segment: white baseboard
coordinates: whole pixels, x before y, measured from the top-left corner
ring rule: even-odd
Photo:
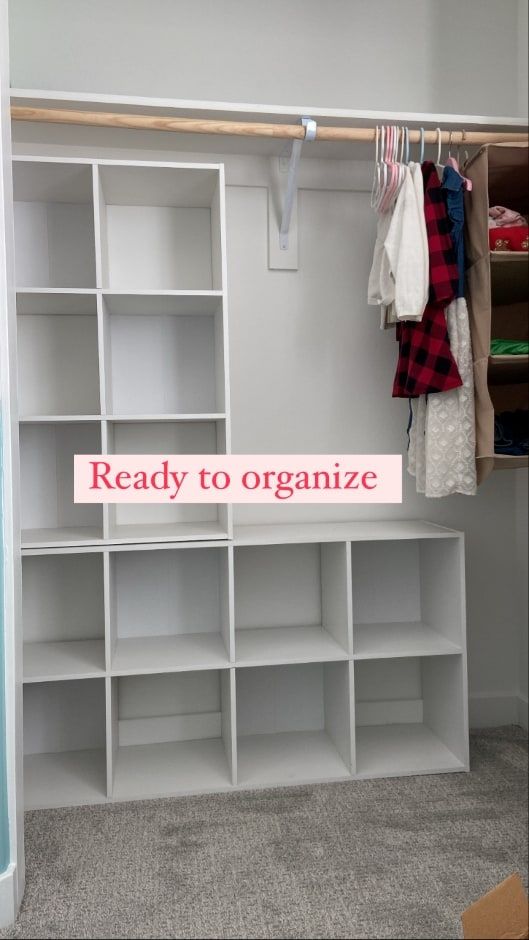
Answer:
[[[493,693],[480,693],[469,696],[469,722],[470,728],[498,727],[503,725],[520,724],[527,729],[527,699],[518,694],[495,692]]]
[[[519,694],[517,698],[518,712],[518,724],[522,726],[526,730],[528,730],[528,699],[526,695]]]
[[[16,865],[12,862],[0,876],[0,929],[8,928],[14,924],[16,916]]]

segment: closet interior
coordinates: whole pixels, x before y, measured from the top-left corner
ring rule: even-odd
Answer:
[[[82,505],[73,503],[73,454],[104,453],[224,454],[231,448],[224,179],[218,139],[202,138],[200,151],[215,154],[211,163],[109,159],[93,156],[27,154],[21,141],[14,162],[22,539],[25,796],[29,809],[243,788],[468,769],[468,728],[463,534],[423,521],[233,526],[229,505]],[[510,273],[505,278],[510,327],[514,331],[520,291]],[[271,139],[264,156],[277,160],[285,141]],[[240,151],[258,154],[252,139]]]

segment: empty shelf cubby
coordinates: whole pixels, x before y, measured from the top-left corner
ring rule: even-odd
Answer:
[[[105,674],[105,646],[103,554],[95,552],[70,554],[29,555],[23,558],[22,568],[23,590],[23,630],[24,634],[23,669],[25,682],[90,677]]]
[[[104,299],[105,323],[108,338],[107,413],[115,415],[197,415],[225,414],[225,380],[222,300],[219,295],[189,296],[176,296],[137,294],[106,294]]]
[[[345,543],[330,544],[300,544],[241,546],[235,547],[235,637],[237,665],[243,666],[347,659],[349,654],[349,610],[347,586],[347,548]]]
[[[92,165],[79,163],[15,158],[13,162],[14,209],[15,231],[16,281],[18,288],[94,288],[96,284]]]
[[[436,539],[359,542],[352,544],[353,653],[355,659],[361,659],[446,654],[461,652],[464,614],[460,572],[462,561],[460,542],[456,539],[440,538]]]
[[[19,410],[21,420],[29,416],[100,415],[97,309],[95,293],[66,293],[18,292],[17,297]]]
[[[446,772],[467,769],[468,728],[466,686],[463,656],[454,655],[355,662],[356,774],[367,777]]]
[[[228,506],[208,503],[194,504],[168,500],[163,503],[121,503],[109,506],[110,529],[109,533],[111,540],[138,542],[144,541],[189,540],[227,537],[228,529]],[[140,422],[132,421],[113,421],[108,424],[108,452],[118,454],[138,454],[173,455],[173,460],[179,454],[209,454],[226,453],[225,422],[221,420],[215,421],[197,420]]]
[[[122,165],[100,164],[98,168],[102,235],[102,255],[103,287],[119,290],[193,290],[204,291],[221,288],[221,252],[219,171],[214,167],[200,167],[135,164]]]
[[[107,795],[106,766],[105,679],[84,679],[73,681],[35,683],[24,686],[24,774],[26,809],[103,802]]]
[[[230,670],[208,670],[175,674],[121,677],[112,679],[111,708],[112,737],[114,744],[113,796],[118,799],[131,799],[229,788],[232,783],[234,763],[233,720],[233,678]]]
[[[119,551],[110,553],[110,619],[113,673],[126,674],[216,668],[228,665],[230,660],[229,563],[228,548],[182,548],[142,551]]]
[[[22,543],[24,547],[44,547],[51,544],[74,545],[100,540],[103,534],[103,507],[96,504],[74,504],[74,454],[101,454],[101,434],[99,422],[51,422],[20,424],[21,505]]]
[[[350,664],[346,662],[330,662],[260,667],[237,670],[237,725],[238,781],[241,786],[263,786],[349,777],[352,757],[351,738]]]

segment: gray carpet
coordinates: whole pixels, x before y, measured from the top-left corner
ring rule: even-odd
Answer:
[[[461,910],[513,871],[527,875],[526,736],[516,727],[472,735],[472,773],[361,782],[28,813],[26,818],[27,892],[15,929],[0,936],[19,938],[393,938],[459,938]]]

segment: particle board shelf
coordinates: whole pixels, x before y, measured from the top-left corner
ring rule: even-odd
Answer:
[[[350,771],[344,762],[329,735],[324,731],[301,731],[250,735],[238,737],[238,781],[241,786],[260,787],[318,782],[346,779],[350,777]]]
[[[154,523],[114,525],[111,529],[107,541],[117,544],[125,544],[130,543],[141,544],[151,542],[191,541],[215,539],[227,539],[228,531],[220,523],[212,522],[199,522],[175,523]]]
[[[277,664],[305,663],[347,660],[349,655],[332,636],[329,632],[320,626],[283,627],[241,629],[235,630],[235,643],[236,663],[238,667]]]
[[[222,290],[196,291],[163,290],[146,292],[142,290],[130,291],[105,290],[101,292],[110,314],[125,316],[151,316],[155,315],[176,316],[210,316],[216,313],[224,295]]]
[[[231,775],[223,744],[220,739],[188,741],[122,746],[117,752],[113,790],[114,800],[129,800],[183,795],[205,792],[217,792],[230,789],[232,785]]]
[[[103,803],[107,800],[106,785],[106,758],[104,749],[87,749],[85,750],[26,755],[24,759],[24,782],[25,806],[27,810]]]
[[[43,548],[60,547],[64,548],[103,543],[103,529],[95,526],[73,526],[71,527],[43,528],[39,529],[22,529],[22,548]]]
[[[105,415],[103,420],[116,423],[122,423],[126,422],[139,423],[145,422],[152,423],[174,422],[178,423],[197,422],[208,422],[222,421],[226,420],[226,413],[206,413],[184,414],[180,413],[170,414],[145,414]]]
[[[105,675],[105,644],[103,639],[99,640],[80,640],[25,643],[23,651],[23,670],[25,683],[101,677]]]
[[[466,769],[464,763],[456,757],[434,732],[423,723],[404,723],[357,727],[356,733],[356,772],[358,777],[381,777],[449,772]]]
[[[411,656],[415,657],[456,654],[462,651],[461,646],[447,639],[443,634],[423,623],[397,623],[367,623],[354,625],[354,660],[361,660],[398,658]]]
[[[230,660],[220,633],[196,633],[176,636],[157,636],[126,638],[118,639],[112,657],[110,673],[114,676],[184,671],[193,670],[210,670],[230,667]]]

